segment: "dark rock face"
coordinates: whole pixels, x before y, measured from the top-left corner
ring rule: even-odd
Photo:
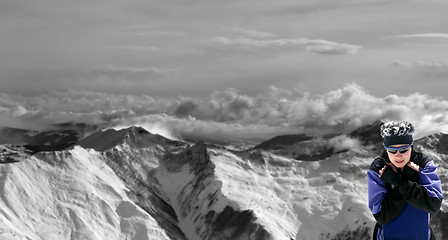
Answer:
[[[365,226],[354,230],[346,230],[338,234],[332,238],[330,239],[333,240],[371,240],[372,238],[372,231],[369,227]]]
[[[10,145],[0,145],[0,164],[5,164],[17,162],[21,161],[21,160],[29,157],[32,153],[31,151],[23,147],[19,147]]]
[[[71,147],[76,144],[80,137],[79,133],[73,130],[63,130],[61,131],[48,131],[39,133],[29,138],[25,147],[35,153],[43,151],[61,151]]]
[[[284,135],[275,137],[269,140],[263,142],[254,147],[254,149],[272,150],[281,149],[287,146],[291,145],[305,141],[311,140],[313,138],[304,134],[299,134],[297,135]]]
[[[217,213],[211,210],[206,216],[207,222],[213,223],[214,227],[209,235],[212,236],[217,236],[213,239],[219,240],[238,239],[248,239],[267,240],[271,239],[270,234],[263,228],[258,224],[253,223],[256,219],[256,218],[252,211],[248,210],[242,211],[235,211],[232,207],[227,206],[221,213]]]

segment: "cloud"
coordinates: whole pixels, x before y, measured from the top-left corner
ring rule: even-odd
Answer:
[[[334,152],[338,152],[353,149],[358,148],[362,146],[358,139],[354,139],[344,134],[342,134],[342,135],[331,138],[328,142],[328,147],[333,149]]]
[[[447,45],[446,41],[448,38],[448,33],[424,33],[422,34],[407,34],[388,36],[383,38],[383,40],[390,40],[394,41],[402,46],[408,46],[420,48],[424,47],[427,48],[429,47],[434,48],[445,48]],[[437,51],[441,51],[440,49]]]
[[[27,110],[26,108],[21,105],[15,106],[0,106],[0,128],[7,127],[17,128],[36,129],[40,129],[48,127],[48,125],[44,123],[41,119],[35,119],[36,112]]]
[[[237,27],[234,27],[230,29],[230,30],[243,37],[254,38],[254,39],[273,38],[277,36],[277,35],[272,33],[254,30],[241,28]]]
[[[262,50],[292,50],[296,49],[297,51],[304,47],[307,51],[320,54],[337,55],[353,55],[357,53],[361,47],[361,46],[316,39],[295,38],[291,39],[283,39],[279,38],[273,39],[260,39],[240,37],[241,38],[214,37],[208,41],[210,49],[221,48],[247,51]]]
[[[194,111],[198,108],[198,104],[193,100],[186,100],[184,101],[183,101],[179,104],[174,112],[175,116],[181,117],[192,116],[190,115],[195,115]]]
[[[15,117],[17,117],[25,115],[27,112],[27,110],[23,107],[24,106],[18,105],[11,109],[12,111],[12,115]]]
[[[159,113],[163,113],[166,111],[172,111],[172,106],[177,103],[175,99],[157,98],[146,95],[132,95],[112,94],[81,90],[70,90],[55,92],[34,96],[25,96],[10,94],[0,94],[0,111],[3,121],[0,121],[0,127],[8,126],[12,127],[33,128],[41,129],[46,128],[51,124],[72,121],[86,122],[92,124],[107,124],[111,125],[116,124],[125,119],[148,114]]]
[[[144,127],[149,131],[154,127],[161,135],[168,136],[172,139],[180,138],[182,136],[192,136],[206,139],[237,143],[239,142],[257,144],[261,141],[271,138],[279,134],[288,134],[292,130],[281,126],[269,126],[262,124],[245,124],[234,122],[221,122],[196,119],[192,117],[180,118],[171,115],[161,114],[153,114],[124,120],[124,125],[127,126],[136,125]]]
[[[428,68],[426,67],[433,68],[447,68],[448,66],[448,62],[431,62],[425,61],[409,62],[400,60],[396,60],[392,65],[396,66],[412,68],[417,67]]]
[[[413,122],[416,127],[416,138],[437,132],[448,132],[448,101],[440,98],[434,98],[426,94],[414,93],[406,96],[392,95],[381,97],[374,96],[357,84],[349,84],[338,89],[321,94],[312,94],[302,89],[286,89],[272,86],[255,95],[246,94],[237,89],[230,88],[223,91],[215,91],[204,97],[190,97],[162,98],[145,95],[122,95],[98,92],[73,90],[35,96],[23,96],[0,94],[0,118],[2,126],[29,128],[47,127],[51,124],[70,121],[83,122],[105,126],[129,126],[133,125],[150,126],[157,131],[173,138],[183,135],[193,135],[229,141],[258,141],[282,134],[304,133],[308,134],[347,133],[359,127],[377,120],[405,120]],[[348,146],[356,146],[356,142],[343,138],[333,140],[334,149],[342,149]]]
[[[182,139],[180,137],[175,135],[172,129],[169,129],[166,124],[159,120],[155,121],[151,120],[146,121],[123,122],[118,125],[113,126],[112,128],[116,130],[119,130],[127,128],[134,126],[137,126],[142,127],[148,131],[153,134],[157,134],[173,140],[178,140]]]
[[[259,101],[250,96],[239,93],[237,89],[228,89],[224,91],[213,91],[207,99],[197,99],[187,98],[181,101],[174,113],[178,116],[190,116],[197,117],[201,119],[210,120],[221,122],[238,121],[244,121],[249,118],[247,115],[254,111],[257,106],[254,105],[254,101]]]
[[[306,50],[311,52],[320,53],[318,54],[337,55],[353,55],[357,54],[357,53],[361,47],[361,46],[339,43],[331,42],[323,40],[310,40],[307,45]]]
[[[351,131],[363,125],[380,119],[391,120],[399,120],[403,119],[411,121],[420,122],[424,125],[435,120],[434,116],[445,113],[448,109],[448,102],[444,100],[417,93],[405,96],[390,95],[382,98],[373,96],[356,84],[349,84],[342,88],[320,95],[314,95],[298,90],[290,90],[271,87],[266,92],[253,96],[242,94],[237,89],[231,89],[221,92],[213,92],[207,99],[190,98],[180,102],[175,112],[183,112],[179,117],[187,115],[195,119],[213,122],[249,124],[259,124],[274,127],[283,127],[287,129],[293,129],[297,132],[303,132],[314,134],[329,132],[344,132]],[[419,136],[429,134],[428,127],[423,126]],[[441,126],[448,123],[438,117],[437,126]],[[422,118],[429,118],[434,120],[429,121]]]
[[[417,73],[417,74],[429,77],[439,79],[445,79],[445,78],[448,74],[448,62],[434,61],[421,61],[411,62],[407,61],[397,60],[391,64],[392,66],[397,67],[410,73]]]
[[[254,96],[243,95],[233,88],[223,92],[214,92],[209,98],[201,100],[197,99],[194,111],[190,112],[193,118],[217,122],[236,122],[246,124],[260,124],[274,127],[280,126],[300,132],[306,132],[314,134],[331,131],[338,132],[351,131],[363,125],[379,119],[392,120],[398,120],[405,119],[410,121],[421,122],[425,125],[429,121],[423,121],[423,118],[440,114],[445,114],[448,109],[448,101],[441,99],[436,99],[426,95],[416,93],[406,96],[390,95],[382,98],[373,96],[357,84],[349,84],[342,88],[319,95],[314,95],[298,90],[289,90],[272,87],[265,93]],[[448,123],[440,119],[435,125],[440,126]],[[420,135],[430,134],[422,131]],[[428,129],[426,126],[421,129]]]
[[[391,36],[390,38],[407,39],[448,39],[448,33],[426,33],[424,34],[407,34]]]

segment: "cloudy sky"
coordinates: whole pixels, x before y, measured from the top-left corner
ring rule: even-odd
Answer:
[[[188,125],[192,131],[201,131],[233,136],[244,128],[249,133],[261,128],[268,133],[299,131],[312,125],[316,127],[356,126],[379,117],[408,118],[420,122],[445,122],[448,66],[448,31],[446,27],[448,3],[442,0],[344,0],[266,1],[254,0],[234,1],[194,0],[190,1],[172,0],[88,0],[71,1],[49,0],[34,1],[22,0],[1,0],[0,5],[0,116],[3,125],[25,125],[78,118],[87,121],[97,121],[117,117],[124,122],[142,118],[171,128]],[[367,98],[364,106],[353,106],[361,95]],[[426,115],[415,116],[409,111],[416,106]],[[325,101],[339,99],[333,105]],[[378,111],[373,113],[367,107],[374,107]],[[409,102],[417,99],[424,102]]]

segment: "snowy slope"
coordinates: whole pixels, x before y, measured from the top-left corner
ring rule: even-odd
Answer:
[[[330,239],[338,233],[345,231],[367,231],[373,223],[372,217],[368,213],[367,202],[367,191],[364,181],[364,175],[371,160],[363,156],[355,156],[349,153],[338,155],[321,162],[300,162],[261,151],[254,151],[238,156],[224,151],[212,150],[213,160],[217,167],[216,172],[223,184],[223,193],[229,198],[237,203],[241,209],[250,209],[254,211],[259,223],[266,227],[275,239]]]
[[[57,240],[66,239],[169,239],[164,231],[152,217],[133,203],[127,196],[128,190],[123,182],[105,162],[103,157],[94,151],[88,151],[80,147],[76,147],[69,151],[41,153],[17,163],[0,166],[0,239],[8,239]]]

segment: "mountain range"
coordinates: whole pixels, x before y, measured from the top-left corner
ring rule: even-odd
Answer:
[[[0,239],[41,240],[116,239],[125,240],[192,240],[211,239],[260,240],[371,239],[374,220],[367,206],[367,194],[366,173],[372,160],[382,151],[378,128],[383,122],[377,121],[348,133],[314,136],[299,134],[278,136],[244,150],[230,149],[216,143],[171,139],[152,133],[141,127],[136,126],[120,129],[109,129],[77,123],[58,124],[46,131],[5,128],[0,131]],[[444,192],[447,192],[448,148],[448,135],[439,133],[416,140],[416,148],[431,157],[437,165]],[[438,239],[448,238],[448,211],[447,204],[443,203],[442,210],[430,220]]]

